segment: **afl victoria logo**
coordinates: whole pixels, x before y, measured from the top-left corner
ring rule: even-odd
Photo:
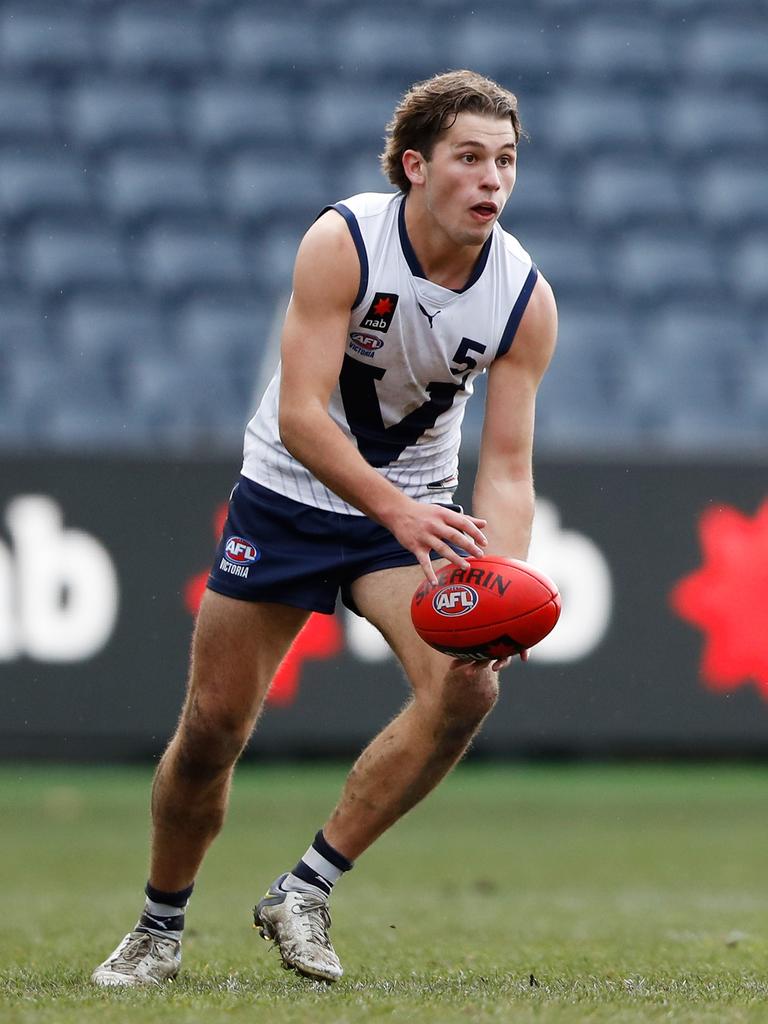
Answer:
[[[435,594],[432,602],[434,610],[439,614],[447,617],[455,617],[466,614],[474,608],[478,601],[478,594],[473,588],[463,585],[455,584],[441,587]]]
[[[384,340],[373,335],[357,332],[351,332],[350,337],[353,344],[367,350],[376,350],[384,346]]]
[[[237,565],[248,565],[258,561],[260,554],[257,548],[248,541],[240,537],[234,536],[227,541],[225,552],[225,556],[228,561]]]

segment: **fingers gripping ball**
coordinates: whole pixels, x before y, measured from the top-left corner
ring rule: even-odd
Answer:
[[[561,600],[557,587],[551,579],[524,561],[498,556],[468,559],[471,568],[463,570],[453,565],[444,566],[437,574],[438,586],[432,586],[426,579],[416,590],[411,603],[411,616],[416,631],[423,640],[437,650],[457,658],[478,661],[514,655],[533,646],[549,634],[557,622],[561,611]]]

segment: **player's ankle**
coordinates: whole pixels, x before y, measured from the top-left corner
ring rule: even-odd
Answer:
[[[288,890],[311,891],[319,892],[328,897],[339,878],[353,867],[353,863],[346,858],[327,842],[321,829],[316,835],[310,847],[292,870],[286,875],[281,884],[282,888]]]
[[[172,892],[157,889],[148,882],[145,889],[145,905],[135,930],[148,932],[152,934],[180,941],[183,933],[185,921],[185,912],[194,887],[194,883],[184,889]]]

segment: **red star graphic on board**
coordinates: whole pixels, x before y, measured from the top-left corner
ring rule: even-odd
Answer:
[[[326,660],[339,653],[343,645],[343,633],[337,617],[313,613],[297,636],[278,669],[267,697],[267,703],[283,706],[292,704],[297,697],[302,668],[305,660],[312,659]],[[193,575],[184,588],[184,603],[190,614],[196,616],[206,587],[208,571]],[[217,508],[213,518],[214,537],[218,540],[223,530],[227,514],[227,503]]]
[[[670,595],[671,606],[682,618],[706,632],[706,638],[701,664],[701,674],[705,683],[716,692],[729,691],[750,681],[756,682],[762,697],[768,699],[768,502],[766,500],[752,519],[729,505],[712,508],[702,514],[699,521],[699,533],[703,557],[703,566],[676,584]]]
[[[393,304],[391,299],[387,298],[383,298],[374,304],[373,311],[378,315],[382,315],[391,312],[393,309]]]

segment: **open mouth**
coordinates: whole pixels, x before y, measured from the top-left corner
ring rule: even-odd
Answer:
[[[471,208],[472,212],[484,219],[490,219],[496,216],[497,212],[497,207],[495,203],[489,201],[476,204]]]

